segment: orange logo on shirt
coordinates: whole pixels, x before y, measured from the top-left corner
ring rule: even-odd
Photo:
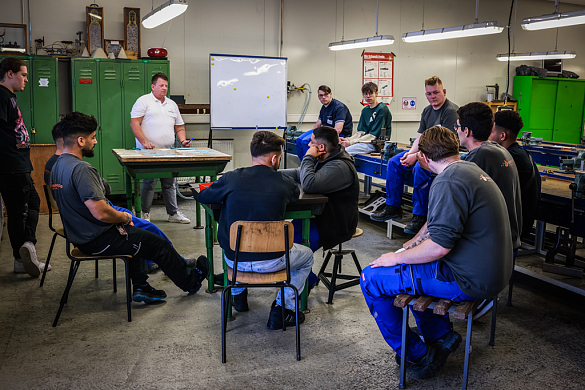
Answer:
[[[504,167],[509,167],[515,164],[515,161],[513,160],[509,160],[511,161],[504,160],[504,161],[501,166]]]
[[[54,190],[60,188],[62,189],[64,187],[60,184],[52,184],[51,182],[51,189]]]

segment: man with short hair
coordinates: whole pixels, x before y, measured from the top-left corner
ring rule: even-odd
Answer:
[[[353,129],[353,124],[352,117],[346,105],[338,100],[333,98],[331,90],[327,85],[321,85],[318,90],[318,97],[322,105],[317,122],[312,129],[304,133],[296,139],[297,151],[297,155],[301,161],[309,149],[309,143],[314,129],[323,126],[328,126],[334,128],[340,137],[348,138],[352,135]]]
[[[340,139],[340,143],[344,146],[347,153],[352,156],[359,154],[365,154],[370,153],[376,150],[376,146],[370,142],[380,136],[382,127],[386,129],[386,135],[389,139],[391,132],[391,126],[392,116],[386,104],[382,103],[377,100],[378,92],[378,86],[372,82],[368,82],[362,86],[361,90],[363,98],[368,105],[362,109],[358,125],[357,132],[362,134],[357,140],[344,139]],[[369,137],[362,137],[365,135],[372,135]]]
[[[423,312],[412,311],[424,341],[416,332],[407,331],[408,343],[407,357],[403,354],[401,342],[402,309],[393,306],[394,298],[401,293],[425,294],[457,301],[490,298],[504,289],[510,277],[512,269],[512,242],[505,201],[499,188],[489,176],[475,164],[460,160],[458,137],[449,129],[435,125],[422,133],[418,143],[421,158],[436,176],[430,188],[428,223],[428,235],[416,245],[412,245],[402,252],[385,253],[362,271],[361,288],[370,311],[387,343],[396,351],[396,361],[399,365],[402,358],[407,358],[407,368],[417,379],[432,378],[442,369],[449,354],[455,351],[462,341],[461,336],[453,330],[448,316],[434,315],[431,309]]]
[[[405,227],[404,232],[415,235],[425,223],[427,217],[429,192],[433,177],[431,172],[422,168],[417,162],[418,144],[422,133],[427,129],[433,126],[444,126],[455,133],[454,127],[456,123],[458,106],[446,98],[446,91],[440,78],[436,76],[425,79],[425,96],[430,104],[422,111],[417,137],[412,146],[409,150],[394,156],[388,161],[386,181],[386,200],[384,208],[379,212],[371,215],[371,219],[376,221],[401,220],[403,215],[401,207],[406,172],[413,171],[414,178],[412,199],[413,207],[413,220]]]
[[[93,157],[96,138],[97,122],[94,118],[78,112],[64,116],[60,123],[61,132],[64,140],[63,152],[53,167],[50,176],[50,188],[57,203],[67,238],[84,253],[91,255],[114,255],[127,254],[132,255],[129,265],[133,289],[133,301],[150,303],[167,298],[164,291],[155,289],[148,284],[145,260],[149,259],[155,261],[166,275],[180,288],[192,295],[199,291],[202,282],[208,275],[210,269],[208,260],[204,256],[200,256],[195,267],[188,267],[169,241],[148,231],[134,227],[131,213],[118,211],[106,202],[104,185],[95,167],[81,159],[85,157]]]
[[[0,64],[0,193],[6,207],[8,219],[7,227],[14,258],[14,273],[26,273],[33,277],[38,277],[44,269],[45,264],[38,262],[35,249],[36,239],[36,230],[40,205],[40,199],[31,176],[33,168],[30,158],[30,137],[18,106],[15,93],[23,91],[27,83],[27,67],[23,61],[15,58],[4,58]]]
[[[516,140],[523,125],[522,119],[517,112],[510,110],[495,112],[494,119],[494,125],[488,140],[496,142],[507,150],[513,158],[518,171],[521,191],[522,215],[522,223],[521,238],[528,237],[533,226],[537,211],[541,192],[541,178],[538,169],[529,152],[520,146]]]
[[[198,201],[205,204],[222,203],[217,237],[220,245],[225,252],[225,261],[229,267],[234,267],[235,253],[230,246],[230,229],[232,224],[237,221],[283,221],[287,204],[299,200],[300,190],[294,180],[278,171],[284,143],[284,139],[269,131],[258,131],[253,135],[250,147],[252,158],[252,166],[241,168],[225,173],[211,185],[199,193]],[[238,259],[238,270],[246,272],[275,272],[286,268],[284,252],[277,253],[240,253]],[[295,243],[290,251],[290,267],[291,283],[301,292],[313,264],[313,253],[308,247]],[[295,294],[292,288],[285,288],[285,297],[281,297],[280,291],[272,305],[267,325],[270,330],[283,329],[282,305],[285,305],[285,326],[296,326],[295,305]],[[233,288],[232,293],[234,306],[238,312],[248,311],[247,289]],[[299,311],[299,324],[304,322],[304,314]]]
[[[158,72],[152,78],[151,86],[152,92],[139,98],[135,103],[131,112],[131,127],[136,139],[136,147],[140,149],[169,148],[174,147],[176,134],[182,146],[186,147],[190,145],[190,141],[186,139],[185,127],[177,105],[173,100],[166,98],[168,87],[168,78],[164,73]],[[163,200],[164,200],[169,222],[182,223],[191,223],[179,210],[176,197],[175,178],[160,178]],[[141,197],[142,218],[150,222],[150,211],[154,195],[157,179],[145,179],[142,182]]]

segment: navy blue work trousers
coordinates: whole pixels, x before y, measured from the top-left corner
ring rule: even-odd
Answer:
[[[392,206],[401,207],[404,186],[405,176],[409,170],[413,170],[414,176],[414,182],[413,195],[412,199],[413,203],[413,214],[424,216],[428,215],[428,203],[430,188],[433,178],[432,173],[420,167],[417,161],[412,167],[406,167],[401,164],[400,160],[407,151],[394,155],[388,162],[386,181],[386,204]]]

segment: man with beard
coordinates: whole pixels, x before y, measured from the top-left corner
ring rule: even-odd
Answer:
[[[198,201],[205,204],[220,203],[222,204],[217,236],[220,246],[225,250],[225,261],[230,268],[234,266],[235,253],[230,247],[230,228],[235,221],[283,221],[287,204],[298,200],[300,193],[299,187],[293,179],[277,171],[281,160],[284,139],[269,131],[259,131],[254,134],[250,146],[252,158],[252,166],[237,169],[226,173],[198,195]],[[246,253],[239,253],[238,270],[246,272],[276,272],[286,268],[284,252],[275,257],[273,253]],[[313,252],[308,247],[295,243],[290,251],[290,268],[291,282],[299,291],[303,290],[305,282],[313,264]],[[285,326],[296,326],[294,290],[285,287],[285,297],[281,297],[280,291],[272,305],[267,327],[274,330],[283,328],[282,305],[285,305]],[[248,311],[247,290],[242,288],[233,288],[232,293],[236,310],[240,311]],[[299,311],[299,324],[304,322],[304,314]]]
[[[58,206],[67,238],[84,253],[92,255],[132,254],[129,266],[133,289],[133,301],[149,303],[167,298],[164,291],[155,289],[148,284],[145,259],[153,260],[177,286],[191,295],[197,293],[201,286],[201,282],[207,277],[210,269],[208,261],[203,255],[199,258],[195,267],[188,267],[169,242],[156,234],[134,227],[131,213],[118,211],[106,202],[104,185],[96,169],[81,158],[94,156],[94,148],[97,143],[96,136],[97,122],[94,118],[75,111],[61,120],[60,127],[64,142],[63,152],[53,167],[50,176],[50,187]]]

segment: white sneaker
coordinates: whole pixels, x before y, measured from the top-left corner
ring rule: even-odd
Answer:
[[[179,211],[172,215],[169,215],[168,220],[170,222],[177,223],[181,223],[186,224],[190,223],[190,220],[186,217]]]
[[[150,222],[150,213],[143,212],[141,215],[143,215],[140,218],[149,222]]]
[[[26,273],[23,263],[21,259],[15,259],[14,262],[14,273],[16,273],[21,274]],[[43,272],[45,267],[45,263],[39,263],[39,268],[41,272]],[[51,271],[52,266],[49,264],[47,271]]]
[[[41,272],[39,263],[37,259],[36,251],[35,247],[33,243],[28,241],[23,244],[19,250],[23,265],[26,273],[33,277],[38,277]]]

